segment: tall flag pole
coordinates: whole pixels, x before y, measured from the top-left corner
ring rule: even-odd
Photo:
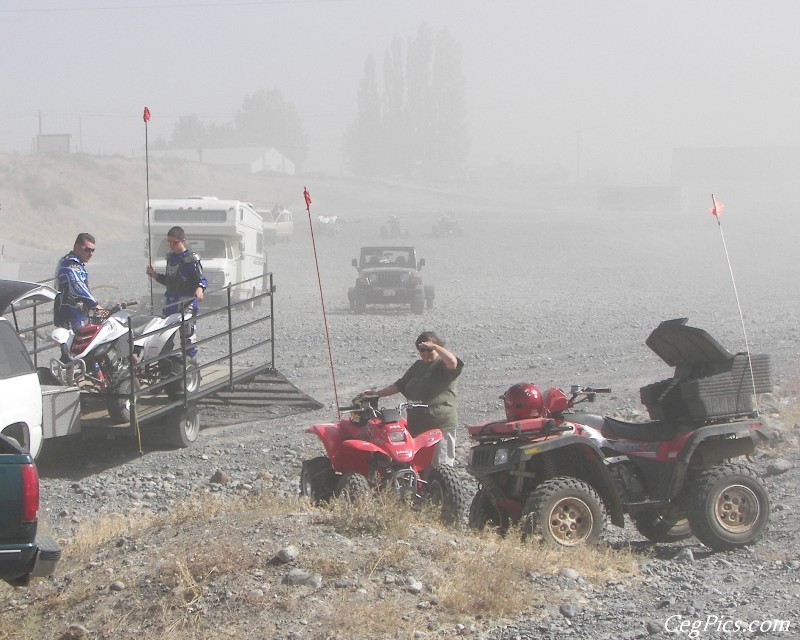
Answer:
[[[739,314],[745,345],[748,361],[748,366],[750,370],[753,393],[754,398],[756,398],[756,387],[755,383],[751,357],[745,325],[742,309],[736,285],[732,267],[721,223],[721,216],[725,206],[723,203],[719,203],[712,193],[712,206],[709,210],[712,215],[716,218],[729,270]],[[757,398],[756,400],[756,413],[758,413]]]
[[[330,336],[328,326],[322,287],[320,272],[313,226],[311,217],[310,208],[312,201],[308,188],[304,187],[303,195],[305,201],[316,268],[325,333],[331,371],[333,386],[334,396],[337,412],[339,412],[339,403],[335,372],[332,355]]]
[[[150,204],[149,181],[149,160],[148,137],[148,125],[150,118],[150,112],[149,108],[145,106],[143,114],[143,118],[145,131],[145,149],[146,171],[146,204],[147,224],[148,240],[147,238],[148,258],[148,265],[152,265],[152,246],[150,222]],[[154,310],[153,285],[152,278],[148,278],[150,294],[150,307]]]

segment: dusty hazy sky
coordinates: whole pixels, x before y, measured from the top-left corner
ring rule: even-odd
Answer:
[[[794,0],[655,0],[276,0],[252,1],[187,0],[0,0],[0,45],[2,100],[0,107],[0,152],[30,150],[41,119],[43,133],[71,133],[74,143],[89,153],[141,153],[144,143],[143,107],[151,108],[148,137],[169,136],[177,117],[194,113],[206,122],[230,122],[245,96],[261,88],[278,90],[297,106],[310,140],[308,170],[339,171],[342,130],[354,118],[357,87],[369,53],[380,63],[392,37],[411,38],[424,22],[435,32],[445,26],[462,48],[473,165],[503,160],[533,164],[559,164],[571,172],[610,171],[632,181],[667,179],[672,147],[799,145],[800,115],[798,11]]]

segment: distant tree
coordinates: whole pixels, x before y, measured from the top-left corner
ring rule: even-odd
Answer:
[[[299,169],[308,157],[308,144],[301,120],[293,104],[285,100],[278,90],[260,90],[244,99],[241,107],[236,114],[233,123],[213,124],[206,125],[195,115],[183,116],[176,121],[168,147],[186,149],[240,146],[250,147],[259,146],[273,147],[290,159]]]
[[[407,82],[407,92],[405,109],[406,131],[405,141],[412,161],[412,170],[414,175],[421,176],[429,165],[434,133],[434,110],[432,88],[433,41],[429,28],[424,24],[419,30],[415,38],[410,41],[408,49],[406,70]]]
[[[429,172],[432,176],[440,178],[447,177],[462,167],[467,158],[469,150],[469,139],[466,121],[465,86],[460,48],[447,31],[443,29],[437,37],[433,62],[431,91],[432,123],[432,135],[430,139]]]
[[[195,148],[206,143],[207,128],[197,115],[181,116],[174,126],[170,146],[177,148]]]
[[[358,95],[358,114],[356,120],[348,129],[345,135],[344,149],[345,161],[348,167],[360,175],[379,175],[385,172],[387,168],[387,160],[384,154],[385,145],[382,139],[384,129],[381,120],[381,106],[376,75],[375,60],[370,56],[365,63],[364,76],[360,83]]]
[[[391,173],[407,174],[412,164],[413,148],[406,140],[407,128],[405,108],[406,94],[405,66],[402,45],[399,37],[394,37],[392,42],[384,57],[383,70],[383,82],[384,86],[383,107],[384,112],[383,123],[384,128],[382,137],[385,145],[383,152],[389,159],[386,165]]]
[[[272,146],[291,159],[298,167],[304,163],[308,154],[308,144],[301,120],[293,104],[285,100],[281,92],[274,90],[260,90],[244,99],[242,106],[235,116],[235,134],[239,144],[251,146]]]
[[[429,28],[423,24],[414,38],[409,41],[405,58],[400,40],[394,38],[383,59],[383,94],[380,103],[380,117],[375,115],[375,95],[380,95],[373,64],[368,61],[358,95],[358,115],[346,133],[345,149],[349,167],[357,173],[413,176],[419,178],[441,178],[458,172],[466,159],[469,143],[466,121],[465,87],[460,48],[445,29],[434,39]],[[368,149],[363,143],[364,139],[374,140],[374,145]],[[380,128],[379,134],[373,130],[376,121]],[[381,157],[375,158],[376,146]],[[374,115],[365,118],[367,110]]]

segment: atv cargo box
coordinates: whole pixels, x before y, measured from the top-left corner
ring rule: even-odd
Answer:
[[[648,410],[651,419],[655,420],[687,418],[701,422],[755,415],[757,410],[755,394],[772,392],[772,376],[769,355],[731,354],[704,330],[688,326],[686,317],[663,321],[646,340],[647,346],[669,365],[676,368],[673,377],[640,388],[641,400]]]

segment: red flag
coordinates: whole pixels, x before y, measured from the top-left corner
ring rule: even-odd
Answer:
[[[709,210],[718,220],[724,209],[725,205],[722,203],[718,203],[712,193],[712,202],[713,206]]]
[[[304,187],[304,191],[303,193],[307,209],[309,208],[312,202],[312,200],[309,192],[306,187]]]
[[[150,113],[149,109],[145,106],[143,115],[143,119],[145,123],[149,121],[150,119]]]

